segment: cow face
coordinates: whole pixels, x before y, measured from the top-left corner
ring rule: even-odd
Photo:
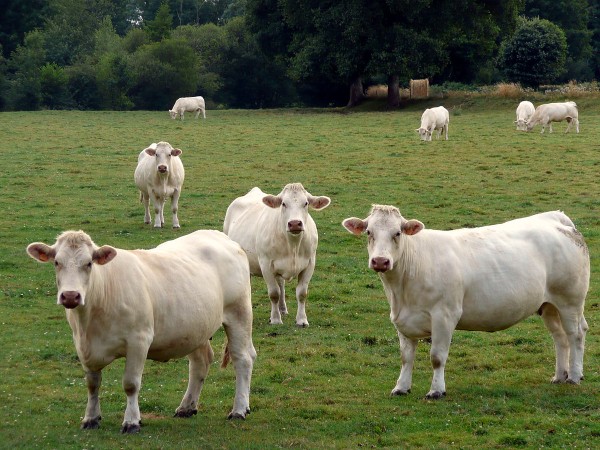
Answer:
[[[169,112],[171,119],[176,119],[177,117],[177,111],[173,110],[169,110]]]
[[[166,142],[161,142],[153,146],[149,147],[144,150],[146,154],[150,156],[155,158],[156,164],[156,169],[158,174],[162,175],[166,175],[170,172],[171,166],[171,157],[182,155],[182,151],[180,149],[176,149]]]
[[[300,235],[304,230],[307,219],[309,215],[308,210],[309,206],[317,210],[325,209],[330,203],[330,198],[325,196],[315,197],[308,193],[300,183],[287,184],[280,194],[276,196],[270,195],[266,195],[262,200],[264,204],[271,208],[279,208],[282,222],[285,227],[285,232],[294,235]]]
[[[426,128],[421,127],[415,130],[419,135],[422,141],[431,141],[432,139],[432,131],[431,131]]]
[[[369,268],[379,272],[386,272],[394,268],[396,263],[402,258],[403,247],[399,244],[403,236],[414,236],[423,229],[424,225],[418,220],[407,220],[402,217],[398,209],[392,206],[374,205],[369,216],[363,220],[354,217],[343,220],[342,224],[348,231],[356,235],[367,234],[368,240]]]
[[[516,125],[517,130],[522,131],[526,131],[527,129],[527,121],[524,119],[519,119],[514,122]]]
[[[88,235],[81,231],[69,231],[60,235],[56,243],[52,246],[42,243],[32,243],[27,248],[27,253],[33,258],[40,262],[54,262],[57,288],[57,304],[62,305],[66,308],[70,309],[85,305],[85,297],[94,263],[102,265],[111,261],[117,253],[113,247],[105,246],[99,248],[93,243]]]

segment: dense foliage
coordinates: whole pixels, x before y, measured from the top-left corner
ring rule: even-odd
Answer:
[[[380,83],[388,84],[388,103],[392,106],[399,104],[399,88],[413,78],[428,78],[435,83],[489,84],[500,81],[519,82],[529,85],[591,80],[600,75],[600,0],[475,0],[397,0],[340,0],[332,1],[310,0],[36,0],[29,2],[7,0],[0,21],[0,108],[5,110],[28,109],[167,109],[180,95],[204,95],[210,108],[217,106],[251,108],[286,106],[298,104],[322,105],[360,102],[367,84]],[[532,77],[506,59],[505,51],[519,39],[515,33],[520,13],[523,17],[549,20],[566,39],[565,54],[558,59],[559,67],[545,72],[542,76]],[[531,46],[526,57],[532,61],[541,50]]]

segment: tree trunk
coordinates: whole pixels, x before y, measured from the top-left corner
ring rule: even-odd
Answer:
[[[365,97],[362,80],[361,77],[357,77],[353,82],[350,87],[350,94],[349,101],[346,107],[352,107],[358,105]]]
[[[389,107],[398,107],[400,104],[399,80],[399,78],[397,75],[388,75],[388,83],[387,102]]]

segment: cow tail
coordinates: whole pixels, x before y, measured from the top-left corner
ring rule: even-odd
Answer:
[[[223,356],[221,364],[221,368],[226,368],[230,360],[231,360],[231,356],[229,350],[229,344],[228,340],[226,340],[225,347],[223,351]]]

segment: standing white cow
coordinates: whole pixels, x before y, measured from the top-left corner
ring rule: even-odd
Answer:
[[[267,284],[271,307],[270,324],[282,324],[281,314],[288,314],[285,299],[285,282],[297,277],[298,282],[296,292],[298,307],[296,318],[296,325],[302,327],[309,326],[305,310],[305,305],[309,283],[315,268],[318,233],[315,223],[308,211],[309,206],[317,210],[325,209],[330,203],[330,199],[324,196],[316,197],[307,192],[300,183],[287,184],[277,196],[267,194],[255,187],[245,195],[234,200],[227,209],[224,224],[224,232],[241,245],[248,255],[252,275],[263,277]]]
[[[196,112],[195,119],[199,117],[201,111],[204,119],[206,119],[205,108],[205,102],[202,96],[197,96],[195,97],[183,97],[178,99],[175,103],[173,107],[169,112],[172,119],[176,119],[178,114],[183,122],[184,119],[184,112]]]
[[[124,434],[140,431],[140,413],[138,400],[145,360],[150,359],[161,361],[187,356],[189,360],[189,380],[187,390],[175,414],[178,418],[196,415],[199,396],[214,355],[209,339],[223,324],[228,339],[223,360],[223,366],[232,358],[236,374],[236,390],[234,404],[228,418],[244,418],[249,411],[249,398],[251,375],[256,354],[252,341],[252,318],[251,289],[247,258],[239,246],[220,231],[196,231],[196,232],[162,244],[151,250],[121,250],[105,245],[99,248],[84,231],[67,231],[60,235],[55,244],[33,243],[27,247],[28,255],[41,262],[54,261],[58,291],[57,302],[65,307],[78,356],[84,370],[88,391],[88,402],[81,428],[98,428],[101,415],[99,396],[102,369],[117,358],[126,357],[123,388],[127,396],[127,405],[121,430]]]
[[[534,113],[535,109],[534,105],[529,101],[521,101],[516,110],[516,119],[514,122],[516,125],[516,130],[521,131],[527,131],[527,123],[531,117]]]
[[[447,109],[442,106],[431,108],[425,110],[422,115],[420,128],[415,130],[420,136],[421,140],[426,141],[431,141],[433,132],[434,130],[438,130],[437,134],[437,138],[440,139],[441,133],[445,132],[445,140],[449,140],[448,139],[449,113]]]
[[[154,227],[159,228],[164,225],[164,208],[167,198],[171,198],[171,207],[173,215],[173,228],[179,228],[178,211],[178,203],[185,175],[183,164],[179,157],[183,152],[179,149],[173,148],[168,142],[159,142],[158,144],[154,143],[147,148],[141,151],[138,157],[138,163],[134,173],[134,180],[140,192],[140,201],[144,204],[145,210],[144,222],[147,224],[151,223],[149,200],[152,199],[155,213],[155,220]]]
[[[531,131],[536,125],[541,124],[542,128],[541,133],[544,133],[546,125],[549,127],[549,132],[552,133],[552,122],[559,122],[566,120],[568,123],[565,133],[569,132],[573,124],[575,125],[577,134],[579,131],[578,110],[575,102],[569,101],[570,102],[558,103],[551,103],[539,105],[527,123],[527,131]]]
[[[431,359],[433,378],[427,398],[436,399],[446,395],[444,371],[454,329],[494,332],[505,329],[537,312],[543,319],[554,340],[556,355],[555,373],[552,381],[579,384],[583,376],[583,360],[585,336],[588,326],[583,315],[584,303],[589,284],[590,262],[587,246],[571,220],[560,211],[548,212],[487,227],[447,231],[425,230],[421,221],[404,219],[397,208],[390,206],[374,205],[367,219],[349,218],[343,221],[343,226],[356,236],[366,232],[368,239],[369,267],[379,273],[391,309],[390,318],[398,332],[402,357],[402,368],[392,395],[400,395],[410,393],[415,352],[419,338],[431,337]]]

